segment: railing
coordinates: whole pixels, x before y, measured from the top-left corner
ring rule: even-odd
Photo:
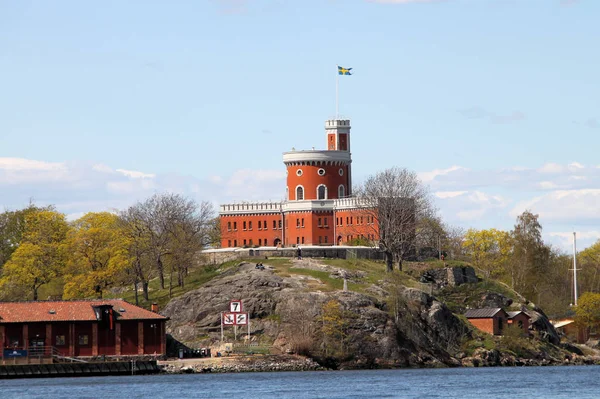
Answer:
[[[27,349],[17,348],[4,348],[2,355],[3,364],[18,364],[41,363],[45,360],[53,362],[70,362],[87,363],[87,361],[65,355],[64,353],[54,346],[31,346]]]

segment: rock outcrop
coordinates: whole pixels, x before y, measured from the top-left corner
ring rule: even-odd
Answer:
[[[403,289],[396,293],[395,301],[397,305],[393,311],[387,308],[389,301],[383,302],[373,296],[352,292],[336,291],[332,292],[310,291],[308,287],[318,285],[320,281],[309,276],[282,277],[275,274],[265,261],[265,270],[256,270],[252,264],[240,264],[236,270],[197,289],[172,300],[161,313],[170,318],[167,332],[180,341],[190,343],[197,341],[197,337],[215,340],[220,336],[220,313],[227,310],[230,299],[242,299],[245,312],[249,313],[254,339],[267,341],[283,353],[320,350],[320,317],[324,304],[334,298],[344,310],[346,319],[344,343],[342,349],[345,356],[341,356],[339,367],[384,367],[391,366],[454,365],[460,364],[454,357],[463,338],[469,334],[469,328],[442,304],[426,293],[415,289]]]

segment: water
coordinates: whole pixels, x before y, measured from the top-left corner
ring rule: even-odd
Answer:
[[[318,398],[442,398],[446,399],[497,398],[507,399],[522,398],[572,398],[583,399],[600,397],[600,366],[561,367],[483,368],[350,371],[322,372],[295,372],[173,375],[116,377],[85,377],[69,378],[0,380],[0,398],[41,398],[45,399],[80,398],[149,398],[153,399],[166,398],[247,398],[251,399]]]

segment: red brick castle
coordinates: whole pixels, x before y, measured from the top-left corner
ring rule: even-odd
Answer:
[[[282,157],[287,170],[286,200],[279,202],[269,202],[226,204],[220,206],[221,236],[221,246],[225,248],[236,247],[318,245],[343,245],[359,238],[370,241],[376,241],[378,232],[371,214],[362,207],[356,197],[352,197],[352,183],[350,141],[350,120],[326,120],[325,127],[327,143],[327,150],[306,150],[285,152]]]

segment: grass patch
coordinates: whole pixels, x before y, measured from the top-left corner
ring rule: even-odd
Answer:
[[[213,265],[201,266],[190,270],[188,275],[185,279],[184,287],[174,286],[170,297],[169,292],[169,276],[165,276],[165,288],[161,290],[159,280],[160,279],[156,278],[149,282],[149,300],[144,300],[142,292],[138,293],[139,306],[149,308],[152,303],[157,303],[161,309],[173,298],[184,294],[198,288],[207,282],[218,276],[223,272],[238,264],[238,261],[232,261],[219,265]],[[120,294],[106,293],[105,298],[121,298],[131,303],[135,303],[135,293],[132,286]]]

